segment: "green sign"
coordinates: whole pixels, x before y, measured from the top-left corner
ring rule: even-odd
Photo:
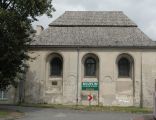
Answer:
[[[99,89],[99,83],[97,82],[82,82],[82,90],[89,90],[98,91]]]

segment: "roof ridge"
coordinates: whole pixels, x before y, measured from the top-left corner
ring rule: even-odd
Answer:
[[[79,10],[81,11],[72,11],[68,10],[70,11],[64,11],[67,12],[120,12],[125,13],[122,11],[105,11],[101,10],[97,11],[95,10],[91,11],[87,10],[83,11]]]
[[[57,25],[50,25],[50,27],[139,27],[136,25],[78,25],[80,24],[76,25],[63,25],[59,24]]]

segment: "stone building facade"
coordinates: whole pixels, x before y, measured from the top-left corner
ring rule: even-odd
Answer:
[[[156,76],[156,42],[153,41],[140,30],[135,23],[120,11],[102,11],[98,12],[90,11],[67,11],[61,16],[49,25],[48,29],[44,30],[41,34],[34,37],[34,42],[32,43],[28,54],[34,59],[27,61],[29,68],[26,77],[24,91],[24,101],[27,103],[37,103],[60,104],[98,105],[123,106],[138,106],[142,105],[145,107],[151,107],[153,104],[153,94]],[[88,101],[88,95],[93,97],[92,101]]]

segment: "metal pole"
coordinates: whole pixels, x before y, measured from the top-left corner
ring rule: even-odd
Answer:
[[[156,92],[156,78],[155,81],[155,91],[153,92]]]

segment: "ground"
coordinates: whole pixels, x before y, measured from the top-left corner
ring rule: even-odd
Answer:
[[[91,112],[70,110],[63,110],[45,109],[41,109],[43,110],[34,111],[33,113],[31,112],[27,113],[21,120],[130,120],[136,116],[138,115],[127,113],[116,113],[110,112],[112,113],[108,112]]]
[[[19,111],[20,110],[12,109],[11,109],[7,106],[3,107],[5,106],[1,107],[1,104],[0,106],[0,120],[12,120],[17,119],[22,117],[20,116],[24,116],[24,113]]]
[[[6,108],[15,111],[20,111],[24,113],[24,115],[17,119],[20,120],[132,120],[137,117],[141,116],[144,114],[134,113],[136,114],[132,113],[116,112],[106,112],[90,111],[78,110],[62,109],[44,108],[30,107],[12,106],[0,106],[0,109],[4,109]],[[16,119],[12,119],[10,120],[14,120]]]

